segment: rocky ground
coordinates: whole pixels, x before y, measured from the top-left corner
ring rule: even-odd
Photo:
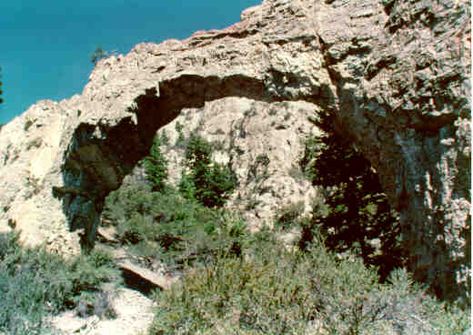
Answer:
[[[47,320],[53,330],[60,334],[115,335],[130,335],[145,334],[152,322],[154,317],[152,294],[153,290],[168,289],[179,278],[165,273],[163,267],[158,264],[154,266],[145,266],[125,250],[115,246],[113,236],[113,229],[100,228],[99,233],[100,242],[97,247],[110,253],[113,257],[122,274],[124,284],[120,287],[110,287],[106,289],[107,294],[105,298],[104,305],[108,312],[103,315],[81,315],[80,308],[64,312]]]
[[[60,334],[108,335],[112,334],[121,335],[131,335],[144,334],[150,325],[154,317],[152,300],[139,292],[128,288],[120,288],[114,293],[110,302],[112,307],[116,314],[116,318],[106,319],[101,319],[96,315],[84,318],[78,316],[76,311],[68,311],[50,319],[49,321],[52,327]]]

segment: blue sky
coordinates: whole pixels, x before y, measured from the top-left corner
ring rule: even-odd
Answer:
[[[44,99],[59,100],[81,92],[93,67],[90,61],[90,55],[98,45],[106,50],[126,53],[136,44],[143,41],[158,42],[170,38],[184,39],[196,30],[222,28],[238,21],[241,11],[250,6],[260,3],[262,0],[82,0],[78,1],[62,0],[0,0],[0,59],[5,103],[0,106],[0,123],[4,123],[21,113],[37,100]]]

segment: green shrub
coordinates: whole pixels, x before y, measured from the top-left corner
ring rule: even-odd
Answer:
[[[175,127],[176,133],[177,131],[178,136],[176,140],[175,145],[176,147],[181,148],[185,147],[186,143],[185,137],[183,131],[184,127],[180,122],[176,122]]]
[[[161,144],[166,146],[170,144],[170,139],[165,129],[162,129],[161,134],[160,140]]]
[[[302,215],[304,211],[304,201],[300,201],[295,203],[291,203],[284,207],[278,210],[276,214],[276,227],[281,227],[279,228],[285,229],[296,226],[298,221]]]
[[[379,284],[375,269],[367,269],[359,258],[351,257],[342,259],[324,249],[319,242],[313,244],[310,252],[290,252],[277,246],[271,234],[263,233],[256,236],[241,258],[229,258],[223,255],[204,267],[188,269],[182,282],[175,285],[171,290],[157,293],[155,319],[149,334],[342,334],[382,334],[386,333],[407,334],[460,334],[468,328],[468,313],[458,310],[449,310],[415,286],[404,271],[394,272],[390,284]],[[450,319],[449,325],[444,324]]]
[[[454,304],[448,304],[440,302],[427,294],[419,285],[415,283],[407,272],[401,269],[398,269],[391,272],[385,285],[382,285],[370,294],[364,303],[364,314],[369,323],[368,334],[374,334],[386,333],[382,330],[389,329],[393,329],[401,334],[437,334],[441,335],[456,334],[464,334],[470,326],[469,310],[462,310]]]
[[[136,184],[124,185],[117,190],[110,193],[106,199],[103,212],[103,216],[106,220],[111,221],[120,229],[121,226],[127,225],[127,223],[135,213],[145,214],[146,213],[150,213],[152,205],[153,204],[155,195],[151,192],[151,188],[150,186],[137,183]]]
[[[120,274],[116,268],[112,257],[106,252],[95,249],[90,254],[81,256],[73,260],[68,267],[68,272],[69,280],[72,284],[72,295],[78,295],[85,291],[98,291],[102,283],[107,282],[119,282],[120,278]]]
[[[181,264],[185,262],[203,262],[213,258],[215,254],[231,248],[233,241],[232,237],[234,226],[242,225],[241,220],[222,209],[206,207],[194,200],[184,197],[170,186],[163,192],[151,192],[149,187],[144,185],[123,186],[108,197],[106,201],[105,212],[106,218],[115,225],[119,240],[138,256],[155,258],[163,260],[169,264]]]
[[[96,65],[100,60],[105,58],[109,56],[109,53],[99,46],[94,51],[90,56],[90,59],[93,64]]]
[[[178,186],[180,194],[185,198],[188,199],[196,199],[196,187],[194,183],[193,179],[190,174],[184,173],[182,173],[180,181]]]
[[[105,262],[106,256],[102,253],[94,252],[89,256],[85,256],[69,261],[63,260],[60,256],[51,254],[41,249],[23,249],[19,247],[17,234],[0,234],[0,332],[11,334],[41,334],[47,331],[47,327],[43,321],[45,316],[56,313],[66,308],[73,308],[76,304],[76,297],[84,291],[98,292],[102,283],[108,281],[118,281],[118,273],[113,267],[110,261]]]
[[[112,319],[116,317],[116,313],[111,304],[111,294],[108,292],[87,292],[87,291],[80,294],[75,300],[77,307],[76,306],[77,314],[81,317],[89,317],[95,315],[101,318]]]
[[[311,135],[305,139],[304,144],[304,151],[299,163],[301,169],[305,175],[309,180],[314,180],[317,175],[317,171],[314,167],[315,162],[319,156],[321,152],[325,146],[322,140],[319,136]]]

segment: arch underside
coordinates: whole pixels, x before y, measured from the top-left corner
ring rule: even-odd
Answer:
[[[303,100],[311,101],[328,100],[329,96],[287,97],[277,96],[267,90],[262,80],[236,75],[222,79],[214,76],[206,77],[195,75],[185,75],[174,79],[161,82],[159,88],[153,87],[147,89],[145,94],[137,97],[128,112],[131,116],[123,118],[116,124],[110,126],[103,123],[95,124],[82,123],[76,129],[64,157],[63,172],[63,187],[54,187],[53,194],[62,200],[63,210],[67,217],[70,230],[81,230],[81,244],[86,250],[93,247],[105,197],[120,186],[124,177],[130,173],[138,162],[148,154],[157,130],[170,122],[179,115],[180,111],[185,108],[202,108],[206,102],[228,97],[242,97],[257,101],[272,102]]]

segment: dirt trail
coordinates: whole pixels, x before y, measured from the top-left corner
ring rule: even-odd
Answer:
[[[86,318],[82,318],[78,316],[76,311],[68,311],[54,317],[50,321],[52,326],[60,334],[77,334],[100,335],[135,335],[145,333],[151,324],[153,319],[153,304],[152,300],[140,293],[134,290],[126,288],[119,288],[111,300],[111,304],[116,314],[116,318],[112,319],[101,319],[96,315]]]
[[[114,245],[111,238],[106,238],[97,246],[101,249],[108,251],[113,257],[122,274],[125,287],[106,290],[109,294],[109,305],[116,315],[113,319],[100,318],[96,315],[88,317],[80,317],[76,309],[64,312],[57,316],[51,318],[47,321],[56,332],[61,335],[72,334],[103,335],[129,335],[146,334],[153,320],[153,301],[150,297],[150,293],[154,290],[167,289],[178,279],[165,273],[162,266],[152,270],[143,266],[131,255],[124,249]]]

